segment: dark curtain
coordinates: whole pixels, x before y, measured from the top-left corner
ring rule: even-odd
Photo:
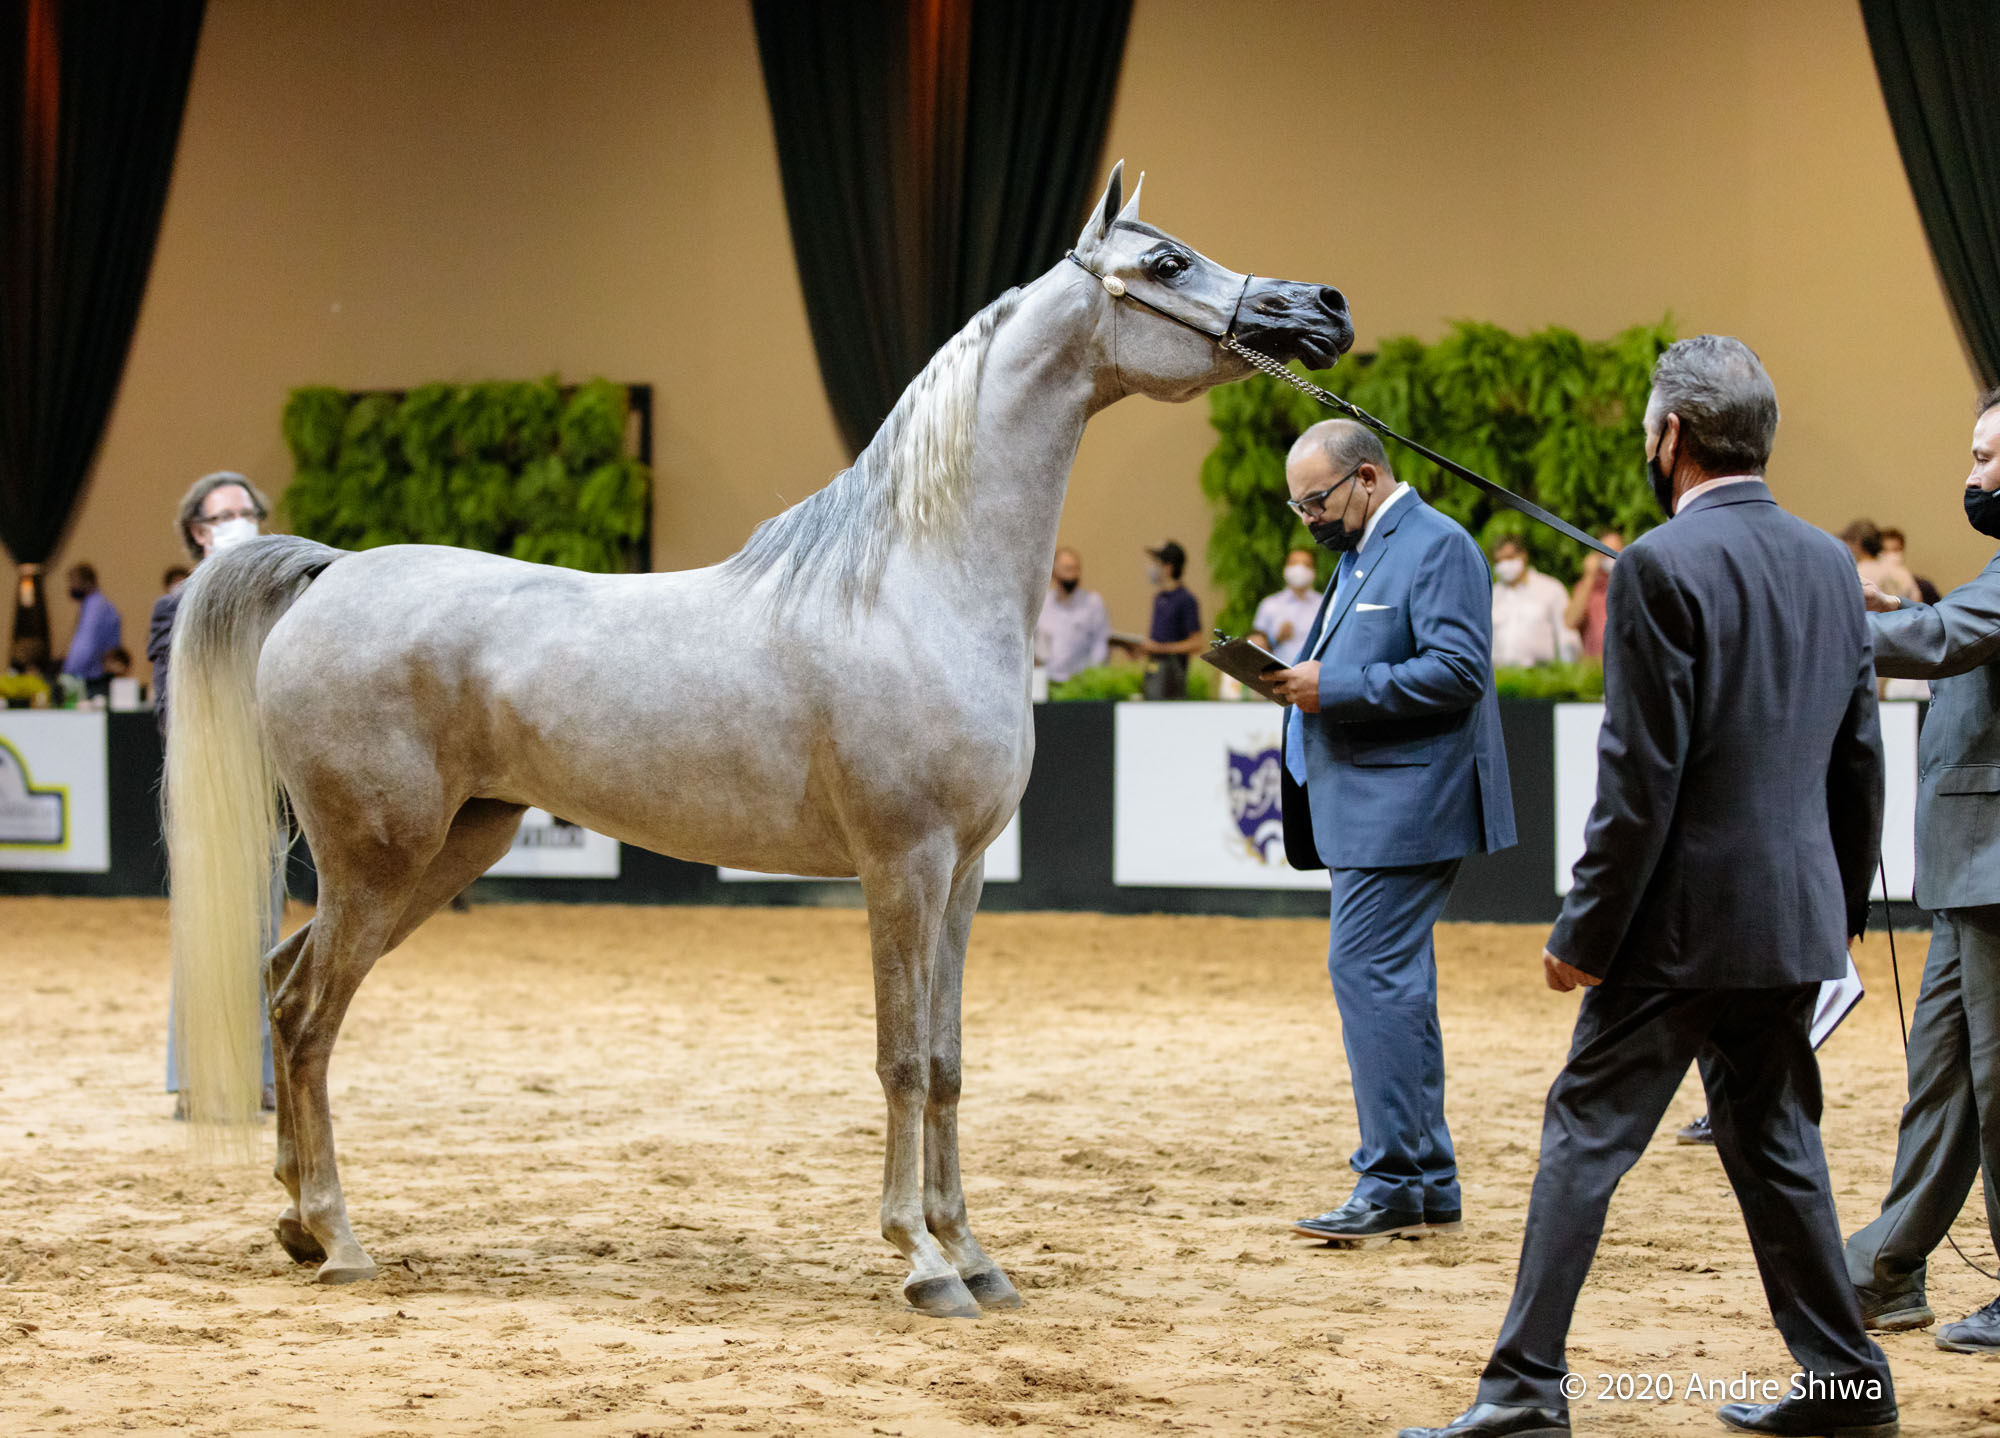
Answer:
[[[1991,0],[1861,0],[1862,14],[1892,126],[1940,278],[1966,346],[1984,386],[2000,383],[2000,5]]]
[[[794,248],[823,382],[850,453],[858,453],[933,352],[989,300],[1042,272],[1064,254],[1096,193],[1098,164],[1131,11],[1131,0],[865,0],[839,4],[754,0],[753,9]]]
[[[0,541],[30,577],[56,547],[89,472],[120,378],[155,247],[204,9],[204,0],[18,0],[0,7],[0,307]],[[17,614],[17,628],[39,616]]]

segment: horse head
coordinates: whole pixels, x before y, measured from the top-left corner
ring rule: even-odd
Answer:
[[[1111,316],[1111,352],[1124,391],[1170,401],[1185,401],[1221,382],[1243,378],[1251,367],[1218,343],[1226,335],[1279,360],[1301,359],[1309,368],[1325,368],[1352,347],[1354,335],[1344,296],[1332,287],[1240,274],[1214,262],[1180,240],[1138,219],[1140,185],[1124,203],[1120,160],[1069,258],[1096,277]]]

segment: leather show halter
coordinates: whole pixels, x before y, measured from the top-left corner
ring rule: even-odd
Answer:
[[[1304,379],[1278,360],[1243,344],[1235,335],[1236,322],[1252,276],[1247,273],[1225,328],[1218,333],[1133,292],[1119,276],[1099,274],[1072,250],[1065,257],[1096,279],[1114,300],[1128,300],[1215,341],[1223,350],[1236,354],[1260,372],[1282,382],[1409,449],[1445,471],[1475,486],[1508,507],[1607,557],[1615,558],[1616,551],[1543,507],[1403,435],[1353,403]]]

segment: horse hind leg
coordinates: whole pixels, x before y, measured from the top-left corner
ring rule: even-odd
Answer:
[[[979,1305],[927,1226],[924,1196],[924,1128],[930,1082],[928,1032],[931,1010],[931,980],[956,857],[953,847],[941,839],[863,869],[863,887],[868,909],[877,1012],[877,1068],[886,1099],[885,1163],[881,1215],[883,1234],[912,1265],[902,1291],[914,1309],[936,1316],[978,1317]]]
[[[1021,1297],[1003,1270],[983,1250],[971,1231],[962,1186],[956,1116],[962,1081],[961,1018],[964,964],[972,925],[983,884],[983,858],[955,880],[938,941],[930,998],[929,1049],[930,1061],[924,1133],[924,1198],[926,1225],[981,1308],[989,1310],[1019,1308]]]
[[[472,800],[459,810],[441,848],[425,869],[383,950],[396,948],[406,936],[508,850],[525,807],[488,800]],[[300,1216],[300,1168],[292,1096],[291,1066],[281,1024],[272,1024],[277,1110],[276,1176],[290,1198],[276,1225],[276,1238],[289,1256],[299,1263],[323,1263],[328,1253]],[[305,947],[311,943],[312,920],[276,948],[266,961],[266,999],[275,1006],[278,991],[305,961]]]

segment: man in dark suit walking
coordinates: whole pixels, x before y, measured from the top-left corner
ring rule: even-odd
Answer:
[[[1884,773],[1867,625],[1851,562],[1839,542],[1783,512],[1761,479],[1779,418],[1774,390],[1755,354],[1734,338],[1703,336],[1677,343],[1659,358],[1645,420],[1647,470],[1668,522],[1623,551],[1609,591],[1598,790],[1573,888],[1542,957],[1551,989],[1585,988],[1569,1058],[1550,1090],[1515,1293],[1473,1407],[1443,1430],[1405,1429],[1405,1438],[1507,1438],[1568,1433],[1565,1337],[1617,1183],[1648,1145],[1690,1062],[1699,1060],[1721,1160],[1738,1198],[1774,1318],[1801,1372],[1778,1404],[1726,1404],[1718,1416],[1742,1432],[1884,1438],[1897,1430],[1897,1409],[1885,1358],[1867,1336],[1847,1272],[1819,1134],[1822,1090],[1808,1032],[1818,982],[1842,975],[1849,938],[1862,930],[1879,846]]]
[[[1287,855],[1295,868],[1332,867],[1330,968],[1357,1109],[1361,1142],[1349,1162],[1358,1179],[1347,1203],[1293,1226],[1303,1235],[1350,1247],[1457,1228],[1463,1215],[1455,1158],[1444,1114],[1445,1075],[1431,934],[1464,856],[1509,847],[1515,840],[1511,795],[1491,673],[1491,582],[1483,555],[1466,531],[1396,478],[1379,438],[1351,420],[1315,424],[1296,442],[1286,464],[1292,505],[1319,542],[1342,557],[1296,663],[1277,680],[1287,703],[1282,788]]]
[[[1900,1124],[1893,1176],[1879,1216],[1849,1239],[1846,1259],[1870,1328],[1890,1331],[1924,1327],[1935,1321],[1924,1292],[1928,1256],[1947,1236],[1982,1166],[1988,1233],[2000,1244],[2000,661],[2000,555],[1977,576],[1933,605],[1907,605],[1866,584],[1878,667],[1886,676],[1932,679],[1933,699],[1922,731],[1917,809],[1917,903],[1934,914],[1931,945],[1909,1029],[1908,1100]],[[1964,499],[1967,518],[1980,533],[2000,539],[2000,387],[1981,396]],[[2000,1297],[1940,1331],[1935,1342],[1946,1350],[1977,1354],[2000,1353]]]

